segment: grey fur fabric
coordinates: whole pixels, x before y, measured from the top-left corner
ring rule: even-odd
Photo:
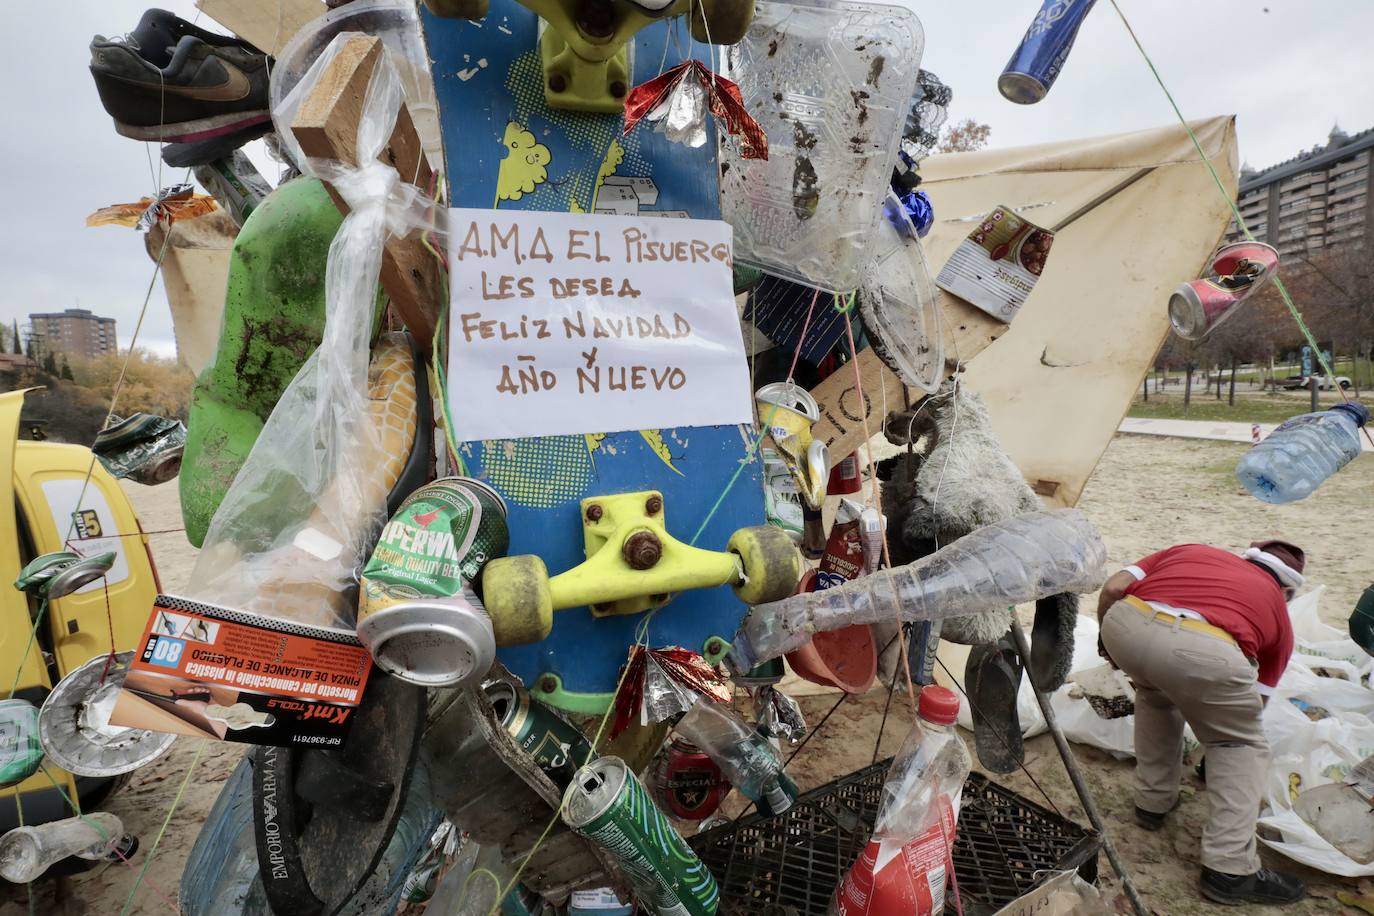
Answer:
[[[986,407],[980,396],[961,384],[946,383],[937,393],[910,410],[892,415],[884,426],[887,438],[896,445],[925,441],[919,451],[898,455],[887,468],[882,493],[883,507],[892,537],[889,542],[893,565],[910,562],[982,527],[1043,506],[994,436]],[[1047,677],[1036,682],[1045,685],[1062,682],[1070,666],[1076,595],[1048,597],[1042,604],[1053,605],[1059,631],[1053,653],[1054,663],[1032,664]],[[1005,610],[944,620],[941,638],[973,646],[994,643],[1007,632],[1011,617]]]

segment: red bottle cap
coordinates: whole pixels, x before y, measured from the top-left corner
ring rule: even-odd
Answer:
[[[957,721],[960,706],[960,702],[956,693],[948,688],[932,685],[922,688],[918,703],[918,713],[920,717],[937,724],[952,725]]]

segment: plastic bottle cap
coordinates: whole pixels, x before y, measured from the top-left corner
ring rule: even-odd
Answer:
[[[1358,401],[1353,400],[1335,405],[1330,409],[1343,411],[1349,414],[1355,421],[1358,426],[1362,427],[1368,422],[1370,414],[1368,408]]]
[[[918,713],[920,717],[937,724],[952,725],[957,721],[960,704],[957,694],[948,688],[931,685],[922,688],[918,704]]]

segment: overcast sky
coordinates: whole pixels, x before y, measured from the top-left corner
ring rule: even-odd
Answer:
[[[0,133],[0,176],[7,216],[0,224],[0,275],[6,280],[0,321],[78,305],[117,319],[120,347],[127,346],[153,268],[137,231],[120,227],[85,228],[84,216],[103,205],[136,200],[155,188],[156,148],[118,136],[101,107],[87,69],[89,41],[93,34],[117,35],[133,29],[146,5],[132,0],[68,0],[62,3],[7,2],[4,95],[8,129]],[[1374,125],[1373,1],[1369,0],[1119,0],[1188,118],[1237,113],[1241,159],[1257,167],[1271,165],[1323,141],[1336,121],[1351,134]],[[1004,101],[996,91],[996,78],[1038,7],[1038,0],[907,0],[923,21],[927,42],[923,64],[955,89],[951,120],[970,116],[992,126],[991,145],[1001,147],[1125,131],[1170,123],[1174,117],[1108,0],[1100,0],[1082,28],[1069,62],[1046,101],[1025,108]],[[159,280],[138,343],[165,354],[174,352],[171,320]],[[190,19],[196,15],[192,0],[165,0],[164,6]],[[163,169],[162,185],[178,181],[182,170]]]

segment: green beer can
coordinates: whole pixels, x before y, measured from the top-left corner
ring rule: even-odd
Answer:
[[[404,681],[426,687],[462,686],[483,677],[495,658],[495,642],[491,622],[470,585],[488,560],[505,555],[509,543],[505,503],[496,491],[476,479],[454,477],[439,479],[416,490],[405,500],[382,531],[377,544],[361,573],[357,634],[381,668]]]
[[[567,786],[574,770],[591,757],[591,745],[584,733],[550,707],[532,699],[522,687],[505,680],[492,680],[483,685],[483,690],[501,725],[561,789]]]
[[[562,816],[568,827],[601,847],[625,874],[640,905],[652,916],[714,916],[719,906],[719,892],[714,878],[699,858],[681,838],[635,776],[618,757],[603,757],[577,770],[563,797]]]

